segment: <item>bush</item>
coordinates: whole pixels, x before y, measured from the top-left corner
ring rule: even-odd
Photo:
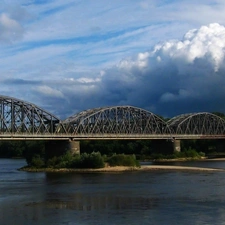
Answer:
[[[49,159],[48,160],[46,164],[47,167],[52,168],[70,168],[77,167],[76,165],[75,167],[75,163],[77,166],[78,164],[74,162],[78,160],[80,161],[80,156],[78,155],[73,156],[71,153],[67,153],[63,155],[58,157],[56,156],[53,157]]]
[[[80,168],[103,168],[105,164],[103,158],[99,152],[93,152],[90,154],[85,153],[81,155],[80,160]]]
[[[193,149],[187,149],[189,150],[185,151],[185,156],[189,158],[199,158],[200,157],[198,153],[199,152],[197,152]]]
[[[54,168],[57,167],[57,166],[60,162],[60,158],[55,156],[49,159],[48,160],[46,166],[50,168]]]
[[[112,156],[107,160],[107,161],[110,166],[131,166],[135,167],[140,166],[139,161],[137,161],[135,155],[132,155],[116,154]]]
[[[40,168],[44,167],[45,165],[44,159],[41,158],[40,155],[35,155],[34,157],[33,155],[30,165],[31,167]]]
[[[104,159],[99,152],[94,152],[90,154],[85,153],[81,155],[72,155],[71,153],[67,153],[59,157],[57,157],[55,156],[47,161],[47,167],[54,168],[100,168],[104,167]]]
[[[175,152],[172,154],[164,154],[166,155],[160,154],[152,154],[152,159],[158,160],[165,159],[170,159],[187,158],[192,158],[194,159],[203,157],[201,156],[206,156],[201,152],[199,153],[195,150],[190,148],[187,150],[179,152]]]
[[[72,154],[68,152],[68,153],[65,154],[59,157],[59,162],[57,166],[59,168],[71,168],[71,167],[73,163],[73,156],[74,158],[73,154]]]
[[[80,168],[81,166],[80,167],[81,161],[81,156],[79,155],[74,155],[71,162],[70,167],[71,168]]]

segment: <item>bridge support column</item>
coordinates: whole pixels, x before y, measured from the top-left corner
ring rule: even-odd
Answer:
[[[67,140],[63,140],[63,141],[58,140],[56,141],[47,141],[45,144],[46,159],[52,158],[52,157],[56,156],[60,156],[68,152],[74,154],[80,154],[80,142],[78,141]]]
[[[68,143],[68,151],[72,153],[73,154],[80,154],[80,142],[78,141],[74,141],[70,140]]]
[[[180,152],[181,150],[180,140],[174,139],[173,142],[173,151],[176,152]]]

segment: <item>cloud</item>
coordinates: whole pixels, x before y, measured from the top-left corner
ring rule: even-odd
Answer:
[[[80,77],[70,77],[58,78],[54,80],[50,79],[38,80],[32,83],[31,80],[18,80],[19,85],[26,85],[30,97],[35,104],[40,105],[64,119],[69,116],[82,110],[90,108],[118,105],[131,105],[147,109],[157,114],[170,117],[183,113],[206,111],[210,112],[215,111],[225,112],[224,100],[225,96],[225,26],[214,23],[207,26],[202,26],[198,29],[191,30],[186,33],[181,40],[174,40],[168,41],[155,45],[150,51],[142,52],[133,57],[121,60],[118,64],[112,67],[102,70],[98,73]]]
[[[58,90],[52,88],[48,86],[38,86],[35,91],[36,91],[41,95],[43,95],[47,97],[51,97],[64,98],[63,94]]]
[[[152,110],[156,113],[167,116],[172,116],[177,114],[198,111],[221,111],[225,112],[225,107],[222,103],[225,96],[224,86],[225,84],[225,68],[224,64],[225,48],[225,27],[215,23],[207,26],[203,26],[198,29],[188,31],[184,36],[182,40],[175,40],[169,41],[156,45],[151,51],[140,53],[135,58],[125,59],[115,66],[103,71],[94,79],[83,78],[78,80],[74,83],[62,87],[62,91],[65,96],[69,96],[70,102],[70,108],[80,109],[110,105],[119,105],[126,104],[133,105]]]
[[[63,118],[85,109],[95,107],[129,104],[147,109],[155,113],[170,117],[177,114],[195,111],[225,111],[223,104],[224,94],[224,39],[225,4],[224,0],[197,2],[192,0],[174,1],[152,1],[144,0],[130,3],[130,0],[120,1],[116,0],[106,4],[104,0],[94,1],[80,1],[66,0],[36,1],[22,0],[18,5],[0,2],[0,62],[0,86],[2,94],[23,99],[45,108]],[[219,23],[210,23],[214,21]]]
[[[4,43],[10,43],[15,41],[21,38],[24,32],[24,30],[20,23],[13,19],[8,15],[4,13],[3,13],[1,14],[0,15],[0,41]]]

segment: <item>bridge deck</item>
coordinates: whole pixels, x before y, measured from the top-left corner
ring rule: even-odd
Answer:
[[[50,135],[52,134],[46,135],[37,135],[17,134],[0,134],[0,140],[164,140],[169,140],[173,141],[175,139],[179,140],[198,139],[225,139],[225,135],[147,135],[149,134],[144,135],[140,135],[134,134],[136,135],[120,134],[88,134],[90,135],[84,134],[80,134],[76,135],[70,134],[64,135]]]

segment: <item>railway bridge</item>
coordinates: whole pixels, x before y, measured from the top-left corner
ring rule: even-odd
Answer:
[[[217,115],[207,112],[199,112],[179,115],[165,122],[161,117],[141,108],[130,106],[118,106],[97,108],[86,110],[62,120],[51,113],[33,104],[16,98],[5,96],[0,96],[0,140],[47,140],[52,144],[47,147],[55,151],[56,148],[66,149],[65,148],[71,149],[74,152],[80,152],[79,141],[82,140],[137,139],[146,139],[171,140],[174,144],[174,150],[180,151],[180,140],[185,139],[225,139],[225,120]]]

